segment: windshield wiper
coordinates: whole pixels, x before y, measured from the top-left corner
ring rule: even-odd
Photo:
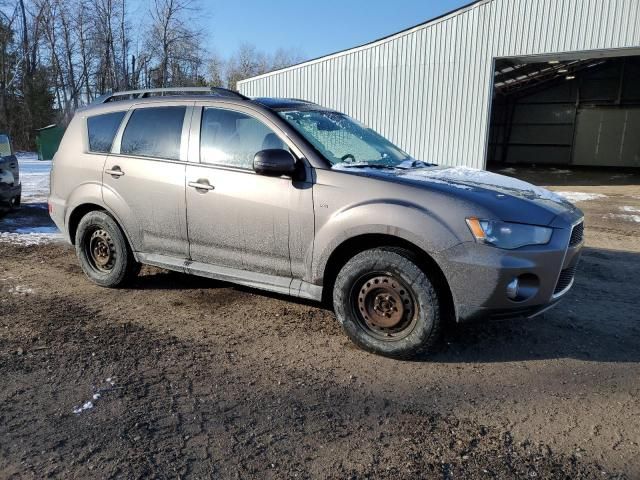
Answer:
[[[437,166],[437,164],[429,163],[419,160],[415,160],[410,158],[398,164],[397,168],[403,169],[422,168],[426,168],[430,167]]]
[[[345,163],[343,162],[338,165],[350,168],[364,168],[385,169],[396,169],[396,167],[395,166],[376,164],[367,164],[363,163],[353,164]]]

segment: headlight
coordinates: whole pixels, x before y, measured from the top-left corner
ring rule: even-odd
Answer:
[[[540,245],[547,244],[550,240],[552,233],[552,229],[545,227],[521,224],[509,223],[493,220],[483,220],[473,217],[465,219],[474,237],[479,242],[505,249],[514,249],[528,245]]]

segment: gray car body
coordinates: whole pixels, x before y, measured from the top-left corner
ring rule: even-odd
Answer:
[[[441,176],[436,180],[412,178],[400,172],[371,171],[362,169],[336,170],[293,128],[277,114],[277,109],[320,109],[317,105],[291,100],[266,100],[258,101],[182,96],[130,100],[101,104],[78,111],[69,126],[54,159],[51,178],[50,210],[53,220],[72,244],[79,219],[90,210],[101,209],[110,213],[120,225],[139,262],[309,299],[322,300],[344,258],[367,246],[389,244],[411,248],[441,279],[458,321],[491,315],[497,316],[536,315],[561,298],[570,288],[554,293],[561,271],[576,265],[582,244],[568,246],[573,226],[582,221],[583,213],[568,202],[535,193],[470,181],[461,182]],[[200,111],[206,106],[230,109],[253,116],[268,126],[285,143],[297,159],[298,171],[293,177],[269,177],[249,171],[200,163]],[[86,118],[92,115],[165,105],[187,106],[179,160],[120,155],[120,140],[130,114],[125,115],[109,155],[88,152]],[[465,222],[468,216],[553,227],[553,236],[548,244],[503,250],[476,242]],[[505,287],[515,276],[526,273],[538,276],[540,285],[534,296],[518,303],[506,297]],[[215,189],[206,192],[189,187],[192,183],[205,178]],[[120,176],[109,175],[116,168],[126,173]]]

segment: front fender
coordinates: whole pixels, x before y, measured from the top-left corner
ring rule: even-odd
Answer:
[[[396,237],[411,243],[429,254],[435,254],[462,242],[457,233],[449,227],[447,223],[435,213],[417,204],[390,199],[378,199],[373,201],[351,205],[337,211],[327,217],[323,223],[317,226],[314,250],[314,256],[309,274],[312,284],[322,284],[323,276],[328,260],[337,247],[346,241],[361,235],[372,234],[381,234]]]

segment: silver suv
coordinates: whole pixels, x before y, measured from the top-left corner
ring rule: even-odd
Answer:
[[[168,89],[125,92],[111,95],[76,113],[54,158],[49,203],[51,217],[75,247],[84,272],[93,282],[106,287],[118,287],[135,277],[142,263],[289,295],[331,303],[347,335],[362,348],[388,356],[405,357],[431,352],[445,323],[483,317],[534,316],[558,301],[571,287],[583,240],[583,215],[576,207],[549,191],[518,180],[473,169],[442,167],[416,160],[366,126],[341,113],[302,100],[266,98],[251,99],[224,89]]]

